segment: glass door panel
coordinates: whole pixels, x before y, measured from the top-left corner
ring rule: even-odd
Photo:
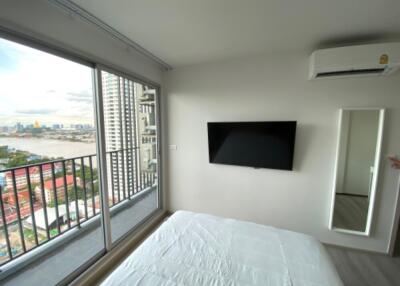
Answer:
[[[64,58],[4,39],[0,39],[0,57],[2,63],[0,69],[0,237],[0,279],[14,285],[33,285],[56,284],[69,278],[71,274],[84,268],[86,264],[105,252],[104,237],[100,222],[100,212],[96,146],[96,131],[94,126],[93,83],[93,68]],[[17,275],[7,276],[16,270],[20,270]]]
[[[158,209],[158,163],[157,94],[156,89],[108,71],[102,70],[101,72],[105,143],[106,147],[108,196],[108,204],[110,209],[112,242],[115,242],[134,229],[151,214]]]

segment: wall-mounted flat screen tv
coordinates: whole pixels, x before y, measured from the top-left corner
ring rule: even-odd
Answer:
[[[292,170],[296,129],[297,121],[273,121],[269,122],[208,122],[209,159],[210,163],[247,166],[258,168],[266,168],[286,170]]]

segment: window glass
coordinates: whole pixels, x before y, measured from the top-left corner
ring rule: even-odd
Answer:
[[[131,230],[158,208],[158,198],[157,145],[156,102],[156,89],[106,71],[101,71],[102,85],[103,105],[105,125],[105,138],[107,154],[107,171],[109,203],[111,215],[111,221],[112,241],[114,242]]]
[[[30,266],[20,273],[20,279],[26,278],[24,285],[29,282],[36,285],[45,282],[57,283],[104,250],[104,241],[99,218],[100,212],[96,146],[94,119],[92,68],[54,55],[6,40],[0,39],[0,220],[0,268],[8,267],[9,263],[32,254],[32,250],[53,248],[51,254],[34,265],[37,270],[32,275]]]

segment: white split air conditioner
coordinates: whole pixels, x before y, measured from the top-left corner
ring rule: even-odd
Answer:
[[[310,64],[309,79],[331,78],[360,76],[379,75],[386,75],[391,74],[400,68],[400,43],[386,43],[384,44],[375,44],[351,46],[317,50],[313,52],[310,58]]]

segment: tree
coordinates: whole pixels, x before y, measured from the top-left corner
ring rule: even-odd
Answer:
[[[6,165],[6,167],[11,168],[28,164],[27,157],[28,157],[25,153],[19,152],[18,152],[11,156],[9,161]]]
[[[8,147],[6,146],[0,146],[0,158],[8,158]]]

